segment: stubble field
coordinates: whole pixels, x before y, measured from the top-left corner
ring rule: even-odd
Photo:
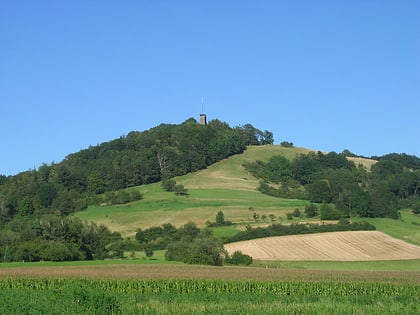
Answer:
[[[420,259],[420,247],[391,237],[379,231],[349,231],[347,232],[341,232],[323,233],[307,235],[300,235],[273,237],[226,244],[225,249],[231,254],[235,251],[240,251],[258,260],[295,260],[336,261],[356,261]]]

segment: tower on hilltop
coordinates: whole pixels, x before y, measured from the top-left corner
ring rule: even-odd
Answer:
[[[202,110],[200,116],[200,125],[205,125],[207,124],[206,115],[204,112],[204,107],[203,96],[202,98]]]
[[[202,113],[200,115],[200,125],[206,125],[207,123],[206,118],[206,114]]]

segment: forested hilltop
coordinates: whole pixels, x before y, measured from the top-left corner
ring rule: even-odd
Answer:
[[[162,124],[149,130],[140,132],[134,131],[117,139],[94,146],[69,155],[61,162],[50,165],[44,164],[37,169],[20,173],[14,176],[0,176],[0,252],[4,260],[61,260],[106,258],[109,251],[106,247],[120,236],[110,232],[106,227],[67,218],[68,214],[85,209],[90,204],[109,203],[114,204],[125,203],[143,198],[137,190],[128,191],[124,188],[152,183],[205,168],[210,165],[229,156],[243,152],[248,145],[273,144],[273,134],[268,131],[262,131],[249,124],[237,127],[231,127],[226,123],[214,119],[205,125],[200,125],[195,119],[191,118],[180,124]]]
[[[249,124],[233,128],[226,123],[214,119],[205,125],[200,125],[192,117],[181,124],[163,124],[149,130],[141,132],[134,131],[117,139],[94,146],[69,155],[60,163],[40,166],[38,170],[27,171],[10,177],[0,176],[0,218],[3,223],[17,215],[37,215],[50,212],[66,215],[84,208],[90,203],[98,203],[98,196],[106,192],[119,191],[125,188],[152,183],[199,170],[234,154],[242,153],[248,145],[273,144],[273,134],[268,131],[262,132]],[[125,197],[137,199],[142,197],[137,195]]]

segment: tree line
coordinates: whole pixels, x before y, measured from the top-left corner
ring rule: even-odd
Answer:
[[[122,204],[144,198],[137,190],[125,188],[161,181],[172,183],[170,178],[202,169],[216,162],[235,154],[242,153],[248,145],[272,144],[274,140],[271,132],[258,129],[249,124],[232,128],[226,123],[214,119],[204,126],[191,118],[180,124],[163,124],[142,132],[134,131],[117,139],[94,146],[68,155],[61,163],[43,164],[39,168],[11,176],[0,175],[0,254],[4,259],[21,261],[48,260],[98,259],[114,255],[109,246],[121,242],[118,235],[112,235],[105,227],[69,219],[70,214],[87,208],[91,204]],[[177,194],[188,193],[180,184],[171,188]],[[76,236],[69,231],[77,230],[80,237]],[[95,242],[108,242],[104,250],[104,244]]]
[[[55,216],[45,216],[36,221],[22,219],[13,221],[8,229],[4,229],[0,235],[0,253],[2,262],[17,261],[31,262],[36,261],[64,261],[101,259],[115,257],[117,253],[110,250],[109,245],[122,239],[119,233],[113,233],[104,225],[97,225],[93,223],[87,223],[75,218],[62,218]]]
[[[332,203],[344,218],[353,215],[358,215],[362,217],[387,217],[397,219],[399,215],[399,210],[409,207],[414,209],[420,201],[420,159],[414,156],[391,154],[378,158],[369,171],[362,166],[357,166],[351,161],[347,159],[347,155],[333,152],[325,154],[318,151],[296,156],[293,160],[289,160],[282,156],[272,156],[268,162],[257,161],[243,164],[245,168],[260,180],[259,190],[263,193],[277,197],[303,199],[309,200],[314,203]]]

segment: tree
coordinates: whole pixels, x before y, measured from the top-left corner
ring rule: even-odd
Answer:
[[[225,221],[224,215],[223,211],[218,211],[216,215],[216,225],[223,225]]]
[[[317,209],[316,204],[315,206],[312,202],[311,204],[305,207],[305,211],[304,211],[307,218],[312,218],[316,216],[317,214]]]
[[[258,222],[259,216],[255,211],[253,214],[253,218],[256,222],[257,220]]]
[[[164,190],[168,192],[172,192],[176,184],[176,181],[172,179],[167,179],[162,181],[161,185]]]
[[[340,211],[325,203],[323,203],[320,208],[320,212],[321,220],[338,220],[341,218],[341,214]]]
[[[271,182],[279,183],[279,182],[288,180],[292,176],[292,172],[289,160],[284,157],[285,156],[275,155],[270,158],[268,162],[264,167],[264,172],[263,174],[264,178]]]
[[[147,244],[144,249],[144,250],[146,257],[148,257],[150,260],[153,255],[154,254],[152,245],[148,244]]]
[[[246,145],[259,145],[258,134],[261,134],[261,131],[257,129],[250,124],[246,124],[242,127],[242,131],[243,141],[245,144]]]
[[[135,237],[138,242],[142,243],[146,241],[145,233],[140,229],[142,228],[138,228],[136,232]]]
[[[283,141],[281,142],[281,146],[286,147],[293,147],[293,142]]]
[[[135,201],[142,200],[143,199],[143,195],[137,190],[132,190],[130,193],[130,199],[131,201]]]
[[[188,190],[182,185],[180,184],[176,184],[173,188],[173,192],[177,195],[186,195],[188,194]]]
[[[300,218],[302,216],[301,211],[297,208],[295,208],[292,214],[294,218],[295,217]]]
[[[309,198],[311,202],[320,203],[324,202],[329,203],[332,201],[332,193],[331,188],[329,184],[326,180],[317,180],[312,183],[307,185],[306,184],[307,191],[308,189]]]
[[[130,196],[130,194],[125,190],[121,190],[116,193],[117,202],[116,200],[117,205],[118,204],[125,204],[131,201]]]
[[[412,213],[418,215],[420,215],[420,202],[415,203],[412,207]]]
[[[185,224],[180,228],[177,231],[174,235],[174,239],[177,240],[186,240],[187,242],[191,242],[197,237],[200,232],[200,230],[196,225],[194,222],[190,221],[189,222]]]
[[[293,178],[303,185],[313,182],[316,177],[318,173],[322,168],[318,158],[316,154],[312,152],[306,154],[300,154],[293,160],[291,164],[292,170],[292,174]]]
[[[399,215],[398,212],[396,196],[390,191],[388,186],[387,186],[386,182],[381,182],[375,187],[374,187],[368,191],[369,195],[370,202],[374,216],[379,217],[387,217],[395,219],[398,219]]]
[[[210,230],[204,230],[200,232],[200,233],[191,245],[191,249],[186,259],[186,263],[194,264],[211,265],[218,266],[222,265],[223,261],[222,254],[224,253],[223,242],[218,238],[213,236]]]
[[[262,134],[262,136],[260,142],[263,145],[272,145],[274,142],[274,138],[273,133],[267,130],[265,130]]]
[[[189,222],[179,229],[174,235],[171,242],[167,245],[167,250],[165,254],[165,259],[172,261],[181,261],[192,264],[215,265],[222,265],[224,250],[222,241],[218,238],[212,235],[212,233],[210,229],[199,230],[193,222]]]

